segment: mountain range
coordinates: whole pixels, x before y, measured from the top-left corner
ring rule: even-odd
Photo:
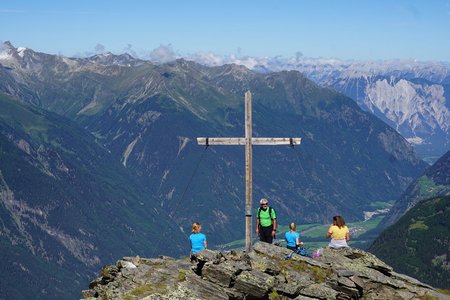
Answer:
[[[273,57],[269,58],[245,57],[218,57],[212,54],[207,56],[199,55],[187,56],[188,60],[196,61],[203,65],[214,66],[223,65],[227,63],[243,65],[254,71],[263,73],[276,72],[287,70],[297,70],[323,87],[330,87],[354,99],[363,110],[371,112],[386,123],[395,129],[414,145],[420,156],[430,163],[432,163],[450,149],[450,62],[423,62],[412,60],[358,61],[304,57],[300,54],[293,58]],[[99,64],[113,64],[121,66],[144,64],[145,60],[135,58],[128,54],[114,55],[110,53],[105,53],[80,60],[93,61]],[[0,50],[0,59],[8,60],[15,52],[14,47],[9,42],[5,42]],[[27,48],[19,48],[17,55],[21,55]]]
[[[421,62],[413,60],[357,61],[346,61],[337,59],[311,58],[304,57],[300,54],[293,58],[274,57],[270,58],[240,57],[231,57],[221,60],[204,57],[192,57],[196,60],[208,65],[214,65],[218,62],[233,62],[244,65],[253,70],[264,73],[286,70],[296,70],[301,72],[308,78],[322,86],[332,88],[354,99],[363,110],[371,112],[395,129],[414,145],[421,157],[432,163],[450,149],[450,62]]]
[[[88,58],[71,58],[36,52],[5,43],[0,57],[1,193],[1,242],[8,251],[6,266],[15,270],[9,280],[1,280],[1,290],[17,292],[18,278],[30,278],[29,288],[21,290],[23,298],[33,293],[43,298],[62,295],[69,280],[72,292],[91,274],[99,265],[126,255],[161,254],[187,255],[189,248],[187,236],[193,221],[200,221],[212,247],[242,237],[244,230],[244,151],[238,147],[201,147],[194,142],[197,136],[244,136],[244,93],[249,89],[253,95],[253,136],[303,137],[300,147],[253,147],[253,201],[265,196],[276,210],[281,224],[317,222],[329,222],[332,215],[341,214],[348,220],[362,220],[366,211],[374,210],[374,203],[396,199],[427,166],[402,136],[371,114],[360,109],[353,100],[331,89],[322,88],[296,70],[262,74],[237,65],[210,67],[184,60],[158,65],[126,55],[101,54]],[[51,292],[39,284],[39,277],[55,280]]]

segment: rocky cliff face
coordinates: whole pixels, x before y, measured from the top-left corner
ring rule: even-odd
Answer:
[[[291,253],[288,249],[265,243],[256,243],[252,252],[247,255],[239,251],[221,252],[206,250],[201,252],[196,263],[190,263],[187,259],[177,260],[167,257],[147,259],[129,257],[119,261],[113,266],[106,266],[101,270],[100,277],[90,283],[89,290],[82,291],[84,299],[299,299],[450,299],[450,297],[440,293],[431,287],[407,276],[393,272],[392,268],[381,261],[371,254],[358,249],[346,249],[338,250],[324,249],[322,256],[315,258],[294,255],[288,260],[285,256]]]
[[[347,79],[345,86],[341,85],[345,80],[338,81],[332,86],[337,90],[353,97],[362,108],[369,111],[393,127],[415,146],[417,150],[423,157],[434,156],[434,160],[448,150],[449,144],[449,137],[450,111],[448,103],[448,85],[430,82],[422,79],[403,79],[405,77],[383,76]]]

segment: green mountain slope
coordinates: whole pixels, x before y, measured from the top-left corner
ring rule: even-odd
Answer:
[[[181,232],[170,223],[166,214],[154,205],[149,193],[107,150],[96,143],[95,138],[72,122],[54,114],[20,104],[6,96],[0,95],[0,237],[2,264],[0,275],[1,297],[7,299],[75,299],[79,297],[79,290],[86,285],[100,266],[126,254],[140,255],[177,254],[182,251],[175,246],[169,247],[160,241],[161,232],[169,232],[174,239],[185,239]]]
[[[393,266],[396,271],[407,274],[433,286],[448,289],[450,288],[450,270],[449,266],[450,250],[450,196],[445,196],[428,199],[420,202],[411,209],[393,225],[385,230],[374,242],[369,251],[387,263]]]
[[[444,196],[450,194],[450,151],[447,152],[431,166],[427,168],[423,175],[418,178],[413,182],[411,184],[402,195],[394,204],[387,215],[380,224],[381,229],[393,224],[412,207],[422,200],[437,196]]]

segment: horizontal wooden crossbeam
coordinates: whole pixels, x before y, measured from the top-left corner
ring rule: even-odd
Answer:
[[[197,143],[200,145],[246,145],[246,139],[242,137],[241,138],[231,137],[214,137],[210,138],[204,137],[197,138]],[[301,145],[301,138],[273,138],[255,137],[251,137],[251,145]]]

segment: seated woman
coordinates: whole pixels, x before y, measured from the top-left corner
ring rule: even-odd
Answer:
[[[200,223],[196,222],[192,224],[192,233],[189,238],[191,243],[191,254],[190,252],[191,261],[196,259],[196,253],[201,251],[207,248],[207,244],[206,237],[203,233],[200,233],[201,229],[201,227]]]
[[[330,249],[331,248],[337,249],[339,248],[348,247],[347,241],[349,241],[350,240],[349,231],[348,227],[345,224],[345,220],[340,216],[334,216],[333,219],[333,223],[328,230],[326,234],[326,238],[332,238],[329,244]]]
[[[296,232],[296,227],[295,223],[291,223],[289,227],[290,230],[285,234],[285,239],[287,243],[287,248],[294,251],[297,250],[298,246],[302,244],[304,244],[303,243],[299,241],[299,234],[300,233]]]

